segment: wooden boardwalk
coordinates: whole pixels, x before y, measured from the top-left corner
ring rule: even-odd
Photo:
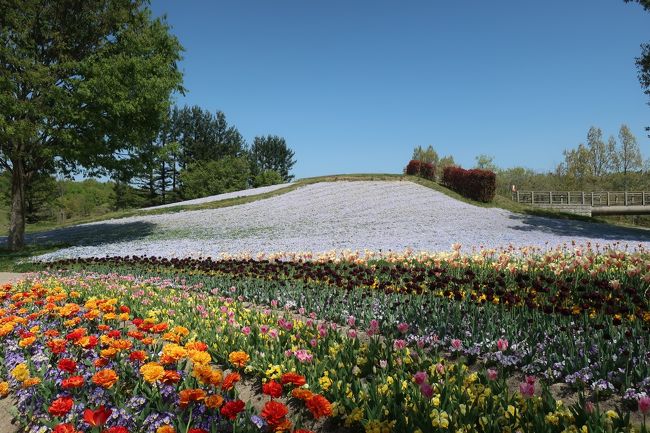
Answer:
[[[517,191],[512,193],[512,199],[517,202],[543,208],[590,216],[601,215],[650,215],[650,192],[610,191],[595,191],[591,192],[577,191]]]

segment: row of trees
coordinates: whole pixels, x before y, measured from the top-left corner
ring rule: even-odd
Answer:
[[[146,205],[162,204],[226,192],[291,181],[294,177],[289,173],[295,163],[293,150],[288,147],[284,138],[272,135],[255,137],[252,144],[248,146],[242,135],[235,126],[229,125],[223,112],[218,111],[215,115],[197,106],[187,107],[174,107],[165,120],[158,134],[143,146],[114,173],[118,189],[123,189],[125,184],[135,186],[144,192]],[[117,207],[130,207],[135,203],[120,202]]]
[[[71,218],[98,215],[112,210],[160,204],[290,181],[294,177],[289,173],[294,164],[293,153],[283,138],[275,136],[256,136],[250,148],[234,126],[229,126],[223,112],[211,113],[198,107],[173,108],[155,139],[138,148],[136,153],[129,158],[122,159],[112,172],[112,180],[101,183],[91,180],[80,182],[56,178],[46,171],[37,171],[27,181],[25,187],[25,221],[31,224],[43,221],[64,221]],[[11,203],[11,178],[6,171],[0,175],[0,200],[7,208]]]

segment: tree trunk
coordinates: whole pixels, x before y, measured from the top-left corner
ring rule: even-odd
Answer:
[[[12,161],[12,198],[8,244],[10,251],[18,251],[24,247],[25,221],[25,183],[26,177],[23,162],[23,160]]]
[[[166,166],[164,160],[161,164],[160,184],[161,190],[162,204],[166,204],[166,197],[167,179]]]

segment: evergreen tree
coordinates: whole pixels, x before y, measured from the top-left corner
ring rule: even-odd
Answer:
[[[277,136],[269,135],[265,137],[255,137],[253,144],[250,150],[250,157],[253,169],[253,175],[255,176],[260,172],[267,170],[272,170],[278,172],[284,181],[289,182],[295,177],[289,173],[296,161],[294,159],[294,151],[288,147],[284,138]]]

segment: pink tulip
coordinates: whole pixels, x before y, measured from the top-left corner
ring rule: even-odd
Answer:
[[[409,325],[406,323],[401,323],[397,325],[397,327],[398,331],[403,334],[407,333],[409,329]]]
[[[393,346],[395,350],[399,350],[405,348],[406,346],[406,341],[401,339],[396,339],[398,340],[394,340],[394,342]]]
[[[422,385],[426,381],[428,377],[426,372],[422,371],[418,371],[414,376],[415,383],[418,385]]]
[[[427,383],[423,383],[420,385],[420,389],[422,393],[425,397],[430,398],[433,396],[433,388]]]
[[[509,343],[507,339],[499,339],[497,342],[497,347],[499,351],[504,351],[508,349],[509,345]]]
[[[534,396],[535,388],[535,387],[534,383],[523,382],[519,384],[519,389],[521,393],[524,397],[529,398]]]
[[[350,316],[347,318],[347,322],[348,326],[352,327],[356,325],[355,324],[356,320],[354,316]]]
[[[645,416],[646,415],[650,412],[650,397],[646,396],[639,398],[638,403],[638,408],[641,413]]]
[[[498,376],[498,372],[496,370],[492,369],[488,369],[487,372],[487,376],[490,381],[492,381],[496,380]]]
[[[462,347],[462,343],[461,340],[457,339],[453,339],[451,342],[453,349],[458,350]]]

